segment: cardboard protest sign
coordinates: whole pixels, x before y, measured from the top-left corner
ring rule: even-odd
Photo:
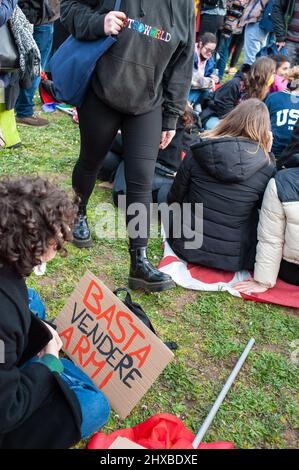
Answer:
[[[114,442],[113,442],[109,448],[110,449],[145,449],[145,448],[141,446],[126,438],[121,437],[117,437]]]
[[[98,279],[92,273],[87,272],[77,286],[60,314],[56,319],[57,330],[63,342],[65,352],[93,381],[109,400],[112,407],[122,418],[126,417],[147,391],[173,357],[173,353],[167,348],[159,338],[155,335]]]

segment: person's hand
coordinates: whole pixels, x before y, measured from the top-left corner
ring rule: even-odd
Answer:
[[[163,150],[164,149],[169,145],[176,133],[176,130],[171,130],[167,131],[162,131],[161,137],[160,146],[159,148]]]
[[[265,292],[269,289],[256,281],[252,280],[248,280],[246,281],[238,282],[232,286],[234,289],[245,294],[250,295],[253,293],[261,293]]]
[[[40,358],[44,356],[46,354],[51,354],[59,358],[59,352],[63,345],[62,341],[57,332],[57,331],[48,324],[44,322],[46,326],[50,331],[53,337],[50,341],[37,355]]]
[[[283,47],[284,47],[286,43],[284,42],[276,42],[276,45],[279,52]]]
[[[210,78],[210,89],[214,91],[215,89],[216,82],[215,81],[213,78]]]
[[[111,11],[105,16],[104,25],[104,30],[106,35],[118,35],[121,30],[122,30],[125,19],[126,21],[126,16],[124,12],[116,11]]]
[[[212,74],[211,76],[210,74],[210,77],[216,84],[219,83],[219,77],[216,75]]]

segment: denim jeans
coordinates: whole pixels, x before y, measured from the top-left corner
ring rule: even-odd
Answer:
[[[206,97],[210,94],[211,90],[203,89],[191,89],[189,93],[188,99],[190,103],[194,106],[198,104],[201,104]]]
[[[107,421],[109,417],[110,409],[108,400],[87,375],[73,363],[69,360],[65,359],[60,359],[64,366],[64,370],[60,375],[63,380],[67,383],[69,387],[75,394],[80,404],[82,417],[81,432],[81,437],[86,438],[101,428]],[[43,303],[37,293],[33,289],[29,289],[29,306],[34,313],[43,320],[45,319],[45,308]],[[33,358],[25,364],[31,363],[37,360],[37,358]]]
[[[211,116],[207,121],[204,127],[205,130],[212,130],[219,124],[220,120],[218,117],[214,116]]]
[[[256,54],[264,47],[266,46],[269,33],[260,28],[259,23],[250,23],[245,28],[245,32],[244,55],[244,63],[251,65],[255,62],[256,58]]]
[[[45,306],[44,305],[38,294],[34,289],[30,288],[28,288],[29,303],[29,307],[31,311],[31,312],[38,316],[41,320],[45,320],[46,316]]]
[[[41,65],[43,70],[46,68],[50,55],[52,47],[53,37],[53,23],[49,23],[44,25],[34,26],[33,36],[40,51],[41,57]],[[34,96],[40,82],[40,77],[36,77],[33,82],[31,88],[27,89],[21,89],[16,105],[16,111],[17,117],[28,117],[33,115],[34,109]]]
[[[108,420],[110,412],[110,408],[108,400],[87,375],[72,362],[66,359],[60,359],[64,367],[64,371],[60,375],[63,380],[67,383],[69,387],[75,394],[80,404],[82,416],[81,433],[82,438],[86,438],[103,427]]]

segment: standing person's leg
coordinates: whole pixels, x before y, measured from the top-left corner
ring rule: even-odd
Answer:
[[[8,110],[5,109],[5,104],[0,103],[0,127],[3,133],[5,144],[5,148],[14,148],[20,146],[20,141],[21,142],[19,134],[16,126],[16,122],[14,113],[14,109]]]
[[[146,249],[150,232],[150,218],[152,198],[152,189],[155,166],[161,138],[162,120],[162,111],[160,106],[154,110],[148,113],[137,116],[125,116],[122,127],[124,151],[125,173],[127,193],[126,205],[127,207],[127,215],[126,220],[128,227],[128,233],[130,241],[130,249],[131,263],[129,281],[129,287],[133,289],[141,288],[153,291],[160,291],[176,286],[170,277],[164,274],[153,267],[147,258]],[[138,225],[134,224],[138,216]]]
[[[16,105],[17,122],[22,124],[33,125],[31,126],[42,127],[48,125],[48,120],[38,117],[34,115],[34,96],[40,82],[40,77],[36,77],[30,89],[21,89]],[[41,54],[41,63],[42,69],[45,69],[51,52],[53,39],[53,23],[43,25],[35,26],[33,35]]]
[[[237,35],[233,35],[231,46],[234,48],[232,54],[230,64],[230,68],[233,69],[237,66],[239,60],[243,49],[244,43],[244,29],[242,33],[242,34]]]
[[[218,32],[222,27],[224,19],[224,16],[219,15],[203,14],[201,16],[201,20],[199,33],[199,37],[203,36],[204,33],[208,32],[217,35]]]
[[[0,128],[4,142],[2,140],[2,147],[0,144],[0,150],[5,147],[6,148],[15,148],[20,146],[21,142],[19,134],[17,129],[15,116],[14,109],[6,109],[7,102],[5,96],[10,94],[12,98],[15,97],[18,92],[18,87],[19,75],[20,74],[16,73],[11,75],[7,85],[5,77],[0,78]]]
[[[78,160],[74,168],[72,179],[74,189],[81,199],[79,211],[79,216],[73,231],[75,245],[80,248],[91,246],[92,242],[90,231],[88,227],[86,216],[86,207],[90,196],[94,188],[98,173],[104,161],[104,159],[121,125],[122,115],[117,111],[109,107],[99,100],[90,87],[82,107],[78,109],[81,142],[80,155]]]
[[[206,14],[202,14],[200,20],[200,24],[199,37],[203,36],[206,32],[214,33],[214,35],[217,31],[215,24],[215,19],[214,15]]]
[[[252,65],[256,59],[256,54],[266,45],[267,39],[269,33],[266,32],[260,28],[259,23],[252,23],[254,24],[249,24],[245,27],[244,62],[246,64]]]
[[[233,38],[229,37],[221,36],[217,50],[217,54],[219,54],[219,59],[217,63],[217,67],[219,72],[219,80],[221,81],[225,72],[226,65],[228,60],[230,47],[231,39]]]

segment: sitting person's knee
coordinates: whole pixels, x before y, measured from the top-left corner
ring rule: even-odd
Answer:
[[[94,432],[95,432],[102,428],[107,422],[109,418],[110,412],[110,405],[108,400],[102,392],[98,390],[94,392],[89,404],[90,409],[93,410],[94,418],[94,423],[95,427]]]

